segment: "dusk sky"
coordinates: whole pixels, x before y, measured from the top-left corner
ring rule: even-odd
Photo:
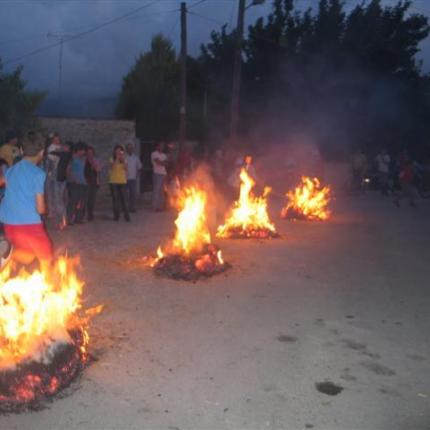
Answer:
[[[59,47],[55,46],[31,56],[25,55],[58,42],[54,37],[47,38],[49,33],[59,36],[73,36],[98,26],[142,6],[147,6],[132,16],[65,43],[63,54],[63,97],[71,95],[85,99],[111,97],[118,93],[122,78],[134,63],[136,57],[147,49],[153,35],[160,32],[172,39],[176,48],[179,48],[179,0],[0,0],[0,57],[7,72],[21,63],[24,67],[24,77],[30,87],[48,91],[52,99],[58,95],[58,69]],[[188,16],[188,32],[189,54],[198,55],[200,44],[208,41],[212,30],[219,29],[222,23],[228,24],[231,28],[235,26],[237,13],[237,0],[189,0],[187,4],[191,12]],[[267,0],[264,5],[250,7],[246,13],[247,24],[254,22],[257,17],[268,15],[273,1]],[[412,12],[430,15],[430,0],[415,0]],[[428,39],[423,43],[421,57],[424,62],[424,71],[430,71],[430,43]],[[297,0],[297,6],[303,9],[317,5],[318,0]],[[345,3],[350,10],[358,1],[349,0]],[[387,0],[383,4],[393,5],[397,1]],[[22,57],[19,61],[10,61]]]

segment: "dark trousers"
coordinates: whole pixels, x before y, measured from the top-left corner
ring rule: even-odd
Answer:
[[[158,174],[153,174],[153,186],[152,201],[153,209],[158,210],[165,210],[165,195],[164,188],[166,175]]]
[[[88,185],[87,208],[87,219],[90,221],[94,219],[94,210],[96,198],[96,196],[99,186],[94,184],[90,185]]]
[[[83,184],[69,183],[68,186],[68,193],[67,216],[67,220],[69,224],[78,223],[82,222],[85,215],[87,196],[87,185]]]
[[[126,188],[126,184],[114,184],[110,183],[110,188],[112,199],[114,218],[116,220],[120,218],[121,209],[124,214],[124,217],[127,221],[129,218],[129,214],[125,200]]]
[[[129,179],[127,180],[128,198],[128,207],[129,211],[135,211],[136,194],[137,190],[137,180],[135,179]]]

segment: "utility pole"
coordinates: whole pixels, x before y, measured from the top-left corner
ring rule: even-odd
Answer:
[[[265,0],[252,0],[247,7],[246,4],[246,0],[239,0],[237,25],[236,30],[236,42],[234,62],[233,81],[232,93],[231,110],[230,137],[231,142],[235,141],[237,137],[238,131],[240,100],[241,73],[242,59],[242,51],[244,27],[244,22],[245,12],[248,8],[265,3]]]
[[[245,4],[245,0],[239,0],[238,15],[236,33],[236,42],[234,62],[233,81],[231,109],[230,138],[233,143],[237,137],[239,116],[240,93],[241,77],[242,53],[242,49],[244,25]]]
[[[187,12],[186,3],[181,1],[180,14],[181,12],[181,49],[180,53],[181,75],[181,91],[180,114],[179,142],[179,148],[180,152],[183,149],[186,138],[186,115],[187,93],[187,24],[186,16]]]
[[[58,69],[59,67],[58,86],[58,98],[59,102],[61,102],[62,90],[62,80],[63,58],[63,43],[64,41],[67,37],[64,35],[60,35],[53,33],[48,33],[46,37],[51,38],[59,41],[59,64]]]
[[[60,46],[59,65],[59,72],[58,91],[58,98],[61,103],[62,87],[62,72],[63,52],[63,42],[64,38],[63,35],[60,39]]]

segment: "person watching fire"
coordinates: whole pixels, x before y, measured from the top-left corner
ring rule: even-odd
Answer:
[[[153,192],[152,201],[153,209],[157,212],[165,210],[165,186],[167,171],[166,167],[168,163],[168,158],[164,151],[164,142],[158,142],[154,150],[151,155],[151,161],[153,169]]]
[[[37,259],[41,266],[46,266],[50,263],[53,253],[52,244],[43,224],[41,216],[46,213],[44,193],[46,174],[38,165],[42,160],[44,152],[44,142],[40,135],[30,131],[26,136],[23,143],[23,159],[7,170],[4,175],[0,173],[0,184],[5,184],[5,195],[0,206],[0,221],[4,223],[4,230],[5,236],[11,247],[8,256],[1,261],[1,269],[8,264],[14,265],[18,264],[27,265]]]
[[[18,160],[21,155],[20,150],[18,146],[18,138],[17,134],[13,131],[8,131],[6,134],[5,144],[0,147],[0,158],[5,160],[10,167]]]
[[[110,160],[109,182],[112,199],[114,217],[114,221],[119,221],[121,210],[123,211],[125,221],[130,222],[130,218],[128,208],[126,202],[127,177],[128,165],[125,156],[124,146],[120,145],[116,145],[114,148],[112,157]]]

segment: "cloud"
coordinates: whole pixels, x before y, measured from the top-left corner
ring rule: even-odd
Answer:
[[[63,95],[84,99],[111,96],[119,91],[123,77],[134,63],[136,57],[149,48],[151,37],[160,31],[172,38],[177,50],[180,36],[179,15],[180,0],[159,0],[155,2],[146,0],[2,0],[0,19],[0,57],[3,61],[23,55],[36,49],[56,43],[56,39],[47,37],[48,32],[60,36],[74,35],[92,28],[144,5],[149,6],[128,18],[71,41],[63,43]],[[189,53],[196,55],[199,51],[200,44],[208,41],[211,31],[218,28],[223,23],[235,26],[237,2],[233,0],[207,0],[190,10],[200,15],[188,14],[188,31]],[[26,57],[20,62],[24,67],[23,74],[28,83],[29,87],[49,91],[50,97],[54,98],[58,95],[59,45],[33,56]],[[265,5],[249,8],[246,13],[247,23],[251,23],[259,16],[267,14],[271,8],[271,0],[267,0]],[[430,43],[428,39],[423,45],[423,51],[421,55],[427,68],[430,61]],[[6,70],[12,70],[16,64],[5,65]],[[188,7],[197,2],[188,0]]]

